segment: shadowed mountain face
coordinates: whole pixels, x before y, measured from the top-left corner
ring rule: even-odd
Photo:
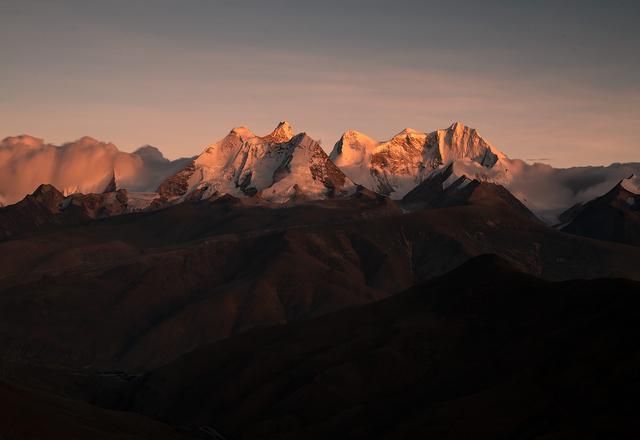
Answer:
[[[455,206],[474,205],[486,205],[498,209],[504,209],[518,214],[532,220],[537,220],[536,216],[523,204],[502,186],[487,182],[483,182],[454,174],[452,164],[438,172],[434,173],[403,197],[401,203],[408,209],[442,208]]]
[[[578,205],[565,212],[560,218],[566,224],[562,227],[563,231],[574,234],[598,239],[640,246],[640,187],[638,186],[639,178],[634,176],[624,180],[606,194],[582,205]]]
[[[481,190],[479,186],[463,205],[405,213],[392,201],[360,188],[351,198],[293,204],[276,210],[254,198],[238,199],[227,197],[211,201],[187,202],[158,211],[138,213],[68,225],[54,225],[48,230],[23,231],[21,237],[0,244],[0,340],[3,360],[35,362],[69,367],[120,368],[132,371],[158,366],[198,347],[254,328],[315,317],[343,308],[385,298],[417,283],[443,274],[476,255],[493,252],[525,271],[551,280],[611,276],[640,278],[640,249],[584,239],[550,229],[498,197],[499,193]]]
[[[212,426],[230,439],[266,438],[277,439],[319,438],[455,438],[630,438],[640,434],[634,401],[638,390],[637,372],[640,360],[637,342],[640,302],[640,283],[620,280],[573,281],[550,283],[520,272],[507,262],[494,256],[481,256],[443,277],[417,286],[382,302],[353,308],[318,319],[250,332],[195,351],[133,382],[119,405],[177,425]]]

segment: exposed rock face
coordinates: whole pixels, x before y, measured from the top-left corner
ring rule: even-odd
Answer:
[[[21,202],[0,208],[0,240],[14,238],[36,230],[45,231],[52,228],[65,225],[77,225],[92,219],[100,219],[140,211],[157,209],[164,207],[157,193],[131,193],[122,189],[116,191],[94,194],[85,194],[75,193],[66,197],[52,185],[45,184],[39,186],[33,194],[26,196]]]
[[[184,169],[164,180],[158,188],[157,191],[161,196],[169,199],[179,197],[185,195],[189,189],[189,180],[195,171],[195,165],[193,161],[190,161]]]
[[[281,122],[273,132],[265,136],[257,136],[245,127],[236,127],[222,140],[210,146],[187,167],[164,181],[157,191],[164,197],[183,199],[197,193],[199,198],[207,198],[227,194],[239,197],[258,195],[262,199],[278,203],[284,203],[298,198],[313,199],[320,199],[350,194],[355,190],[355,186],[329,159],[318,143],[303,133],[293,136],[293,130],[287,122]]]
[[[65,196],[52,185],[46,184],[41,184],[33,194],[27,196],[24,200],[27,204],[37,204],[52,213],[58,213],[65,198]]]
[[[126,190],[118,190],[118,191],[99,194],[74,194],[66,198],[61,205],[61,211],[72,210],[76,210],[80,216],[92,219],[104,218],[123,214],[127,212],[128,195]]]

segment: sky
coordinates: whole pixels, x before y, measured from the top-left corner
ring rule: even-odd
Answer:
[[[456,120],[473,127],[508,156],[562,167],[640,161],[640,1],[592,1],[533,0],[523,1],[396,1],[138,0],[0,0],[0,137],[27,133],[57,144],[88,136],[113,143],[126,152],[148,143],[161,149],[170,158],[195,155],[228,133],[232,127],[246,125],[258,134],[267,134],[283,119],[320,141],[329,151],[344,131],[353,128],[383,141],[408,126],[424,132],[446,127]]]

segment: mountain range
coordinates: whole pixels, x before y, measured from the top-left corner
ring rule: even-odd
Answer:
[[[606,193],[619,182],[633,174],[640,174],[640,163],[614,164],[607,166],[558,169],[542,164],[529,164],[521,160],[509,158],[481,136],[478,131],[457,122],[446,129],[427,132],[405,129],[387,141],[377,141],[352,129],[345,132],[329,155],[310,137],[303,133],[295,135],[290,123],[282,122],[269,134],[259,137],[245,127],[237,127],[221,140],[208,146],[196,157],[168,161],[155,147],[145,146],[132,153],[121,152],[113,144],[100,142],[88,137],[60,146],[51,145],[30,136],[7,137],[0,144],[0,203],[7,205],[18,201],[44,183],[51,184],[66,196],[75,193],[101,193],[110,188],[125,189],[131,194],[138,192],[148,193],[142,199],[175,202],[191,197],[204,198],[226,194],[236,197],[249,197],[257,195],[260,199],[274,203],[284,203],[302,198],[321,199],[348,195],[359,185],[398,201],[432,174],[452,164],[453,179],[461,176],[502,185],[539,217],[550,224],[560,223],[559,215],[573,206],[587,202]]]

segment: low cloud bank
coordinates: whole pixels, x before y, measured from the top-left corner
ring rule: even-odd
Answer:
[[[620,181],[629,177],[633,174],[640,175],[640,163],[617,163],[606,166],[596,166],[565,168],[554,168],[549,165],[539,163],[529,164],[521,160],[504,158],[494,168],[488,169],[467,160],[458,161],[454,164],[456,174],[489,181],[503,185],[508,189],[530,209],[543,219],[550,223],[557,223],[557,216],[574,205],[588,201],[605,194],[617,185]]]
[[[103,192],[114,177],[118,188],[125,188],[132,191],[155,191],[162,180],[185,166],[190,159],[167,160],[155,147],[146,146],[132,153],[121,152],[114,144],[103,142],[87,137],[59,146],[45,143],[43,140],[29,136],[8,137],[0,142],[0,203],[4,205],[15,203],[34,191],[40,184],[47,183],[51,184],[66,194],[78,192],[87,193],[96,193]]]

